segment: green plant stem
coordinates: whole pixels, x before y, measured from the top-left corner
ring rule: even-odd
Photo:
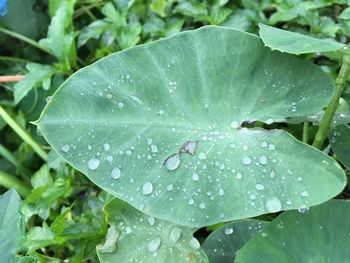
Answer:
[[[0,186],[1,186],[8,189],[13,188],[15,188],[20,195],[25,198],[26,197],[30,194],[31,190],[31,188],[22,181],[14,176],[6,173],[7,172],[0,171]]]
[[[329,130],[332,120],[337,108],[341,96],[344,89],[347,77],[350,71],[350,55],[344,55],[342,64],[337,78],[335,82],[335,92],[331,101],[327,107],[320,125],[312,145],[317,149],[321,149],[324,143],[324,142],[328,135]]]
[[[43,47],[37,42],[27,37],[9,30],[2,28],[0,28],[0,33],[2,33],[10,36],[20,40],[36,48],[49,54],[52,55],[51,51]]]
[[[4,109],[0,106],[0,115],[9,126],[22,138],[22,140],[32,147],[32,148],[43,160],[47,160],[47,154],[35,140],[23,129],[18,125]]]
[[[0,60],[4,61],[8,61],[22,63],[30,63],[32,62],[26,59],[15,57],[4,56],[0,56]]]
[[[309,139],[308,133],[309,123],[310,122],[306,121],[303,124],[303,128],[302,141],[305,143],[307,143]]]
[[[0,145],[0,156],[2,156],[6,159],[13,165],[17,168],[19,167],[19,163],[15,156],[1,144]]]

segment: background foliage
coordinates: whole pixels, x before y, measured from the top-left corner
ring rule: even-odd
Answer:
[[[107,55],[139,44],[148,42],[171,35],[184,30],[197,28],[206,25],[223,25],[257,34],[259,29],[258,24],[262,23],[321,38],[332,38],[341,43],[347,43],[350,36],[350,3],[345,0],[320,0],[312,1],[290,0],[285,1],[271,0],[251,1],[245,0],[237,1],[215,0],[202,1],[169,0],[135,1],[117,0],[112,1],[104,0],[10,0],[7,6],[7,15],[0,17],[0,75],[25,74],[25,79],[17,83],[2,83],[0,87],[0,105],[6,112],[0,111],[0,164],[1,192],[5,192],[9,184],[5,179],[10,177],[15,179],[12,183],[24,199],[22,206],[26,239],[21,241],[21,249],[18,253],[18,262],[59,262],[64,259],[73,262],[98,262],[95,246],[104,242],[108,227],[101,207],[112,198],[93,184],[83,175],[68,165],[54,152],[50,148],[40,134],[30,122],[37,120],[46,102],[64,80],[77,70]],[[334,79],[340,65],[340,58],[331,54],[312,53],[301,56],[317,64]],[[311,143],[321,116],[310,116],[307,136],[303,135],[303,124],[276,124],[304,142]],[[350,90],[345,90],[342,99],[342,105],[336,114],[336,120],[341,123],[347,123],[349,119]],[[348,129],[343,128],[333,131],[330,141],[335,147],[348,143],[339,139],[339,134],[346,133]],[[204,239],[216,226],[196,232],[198,239]],[[340,147],[339,160],[349,166],[349,156]],[[350,195],[347,187],[338,198],[346,199]],[[10,126],[8,119],[15,121],[19,126]],[[337,159],[331,149],[325,148],[330,155]],[[271,219],[272,215],[262,219]]]

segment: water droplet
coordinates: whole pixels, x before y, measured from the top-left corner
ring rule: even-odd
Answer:
[[[142,193],[146,195],[151,194],[153,190],[153,186],[151,182],[148,181],[146,182],[142,185]]]
[[[196,146],[197,148],[197,143],[194,141],[188,141],[184,144],[183,144],[180,150],[180,152],[184,152],[189,154],[193,156],[195,154]]]
[[[157,145],[153,144],[151,146],[151,152],[153,153],[157,153],[158,151]]]
[[[198,158],[202,160],[206,159],[206,153],[202,152],[200,154],[199,152]]]
[[[61,147],[61,151],[66,153],[70,150],[70,146],[67,144],[66,144]]]
[[[157,237],[151,240],[151,241],[147,243],[146,247],[149,252],[155,252],[160,246],[162,241],[160,237]]]
[[[153,141],[153,139],[151,138],[147,138],[146,142],[147,140],[147,144],[151,145]]]
[[[199,175],[197,173],[193,173],[191,178],[192,178],[193,181],[198,181],[199,179]]]
[[[303,205],[299,207],[298,210],[300,213],[305,213],[309,211],[309,207],[305,206],[307,205]]]
[[[166,188],[168,191],[172,191],[173,190],[173,186],[174,185],[170,184],[166,186],[168,187]]]
[[[252,161],[251,162],[251,158],[249,156],[245,156],[242,161],[244,165],[250,165]]]
[[[101,162],[97,159],[95,158],[91,158],[93,159],[88,160],[87,164],[89,169],[92,170],[96,170],[98,167],[100,163]]]
[[[123,102],[119,102],[117,105],[119,109],[120,107],[120,109],[124,107],[124,103]]]
[[[273,119],[269,118],[271,119],[267,119],[266,121],[266,125],[267,124],[269,125],[273,123]]]
[[[267,157],[263,155],[259,157],[259,163],[263,165],[265,165],[267,162]]]
[[[129,227],[127,227],[126,226],[125,231],[127,234],[131,233],[131,228]]]
[[[270,173],[270,178],[273,179],[274,179],[276,174],[274,170],[272,169]]]
[[[108,99],[112,99],[113,95],[113,94],[108,92],[109,93],[106,93],[107,100]]]
[[[269,144],[265,141],[264,140],[261,144],[262,149],[263,148],[266,148],[268,145]]]
[[[202,201],[199,205],[200,210],[201,209],[205,209],[206,208],[206,204],[203,202]]]
[[[111,148],[110,147],[109,143],[105,143],[104,145],[103,143],[103,147],[105,151],[107,151]]]
[[[273,196],[273,197],[268,198],[266,201],[265,206],[268,212],[273,213],[278,212],[280,211],[282,206],[281,205],[281,204],[280,200],[276,197]]]
[[[191,248],[196,250],[200,248],[200,244],[198,240],[196,238],[192,237],[189,241],[189,245]]]
[[[260,191],[264,189],[264,185],[258,183],[258,184],[255,185],[255,188]]]
[[[243,145],[243,147],[242,147],[244,151],[247,151],[248,150],[248,146],[247,145]]]
[[[242,174],[241,173],[237,173],[236,176],[237,179],[241,179],[242,178]]]
[[[224,233],[227,235],[231,235],[233,232],[233,228],[229,227],[227,227],[224,229]]]
[[[302,193],[301,191],[301,196],[304,197],[308,197],[308,192],[307,191],[303,191]]]
[[[223,196],[224,194],[224,190],[221,188],[219,188],[218,193],[219,191],[219,196]]]
[[[193,199],[189,199],[188,203],[189,205],[193,205],[194,204],[194,200]]]
[[[235,129],[239,127],[239,123],[236,121],[232,121],[230,125],[230,127]]]
[[[117,179],[120,178],[121,172],[119,168],[118,167],[114,167],[116,168],[113,168],[111,172],[111,176],[113,179]]]
[[[169,239],[174,243],[175,243],[180,239],[182,230],[178,227],[174,226],[169,235]]]
[[[274,150],[275,149],[275,145],[271,144],[269,144],[268,149],[270,150]]]
[[[155,218],[150,216],[150,217],[147,218],[149,224],[152,226],[155,224]]]
[[[106,159],[110,164],[113,160],[113,156],[109,155],[106,157]]]
[[[180,156],[179,154],[175,154],[173,155],[172,155],[165,160],[164,164],[167,169],[171,171],[177,169],[180,164],[181,161]]]

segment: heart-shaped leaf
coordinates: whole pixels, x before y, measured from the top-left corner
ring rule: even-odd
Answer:
[[[107,222],[111,225],[108,231],[105,244],[97,246],[98,257],[102,263],[113,262],[130,262],[161,263],[165,262],[174,263],[209,263],[208,259],[204,252],[200,247],[200,243],[193,236],[194,229],[186,227],[179,226],[167,221],[157,219],[142,213],[127,203],[117,199],[114,199],[105,206],[104,210],[107,215]]]
[[[230,263],[234,262],[235,257],[238,250],[242,247],[254,236],[259,232],[263,230],[269,223],[268,221],[264,221],[251,219],[247,219],[229,223],[221,227],[210,234],[207,238],[203,244],[203,248],[209,258],[210,262],[221,263]]]
[[[0,197],[0,249],[1,261],[10,263],[15,262],[15,256],[17,251],[24,236],[24,227],[20,210],[21,199],[15,190],[11,189],[1,196]]]
[[[299,54],[319,52],[331,52],[338,51],[346,47],[344,44],[335,41],[331,39],[319,39],[315,38],[305,35],[293,32],[288,31],[273,27],[262,24],[259,24],[260,30],[260,35],[266,46],[278,51],[295,54]]]
[[[332,200],[324,204],[311,208],[310,211],[303,213],[296,211],[288,211],[283,213],[268,225],[265,229],[250,240],[238,253],[235,262],[239,263],[274,262],[294,263],[297,262],[347,262],[350,256],[349,243],[350,221],[345,219],[350,218],[350,202],[342,200]]]
[[[329,102],[332,91],[330,79],[317,66],[288,55],[272,51],[264,46],[258,37],[233,29],[217,27],[204,27],[198,30],[180,33],[172,37],[117,53],[77,72],[63,84],[47,105],[39,121],[39,126],[45,138],[71,165],[85,174],[100,187],[150,215],[189,226],[204,226],[227,220],[245,218],[271,212],[319,204],[338,194],[345,185],[345,174],[338,164],[321,152],[298,141],[284,131],[240,128],[242,122],[259,120],[268,123],[282,121],[287,117],[307,116],[319,111]]]
[[[339,160],[347,167],[350,169],[350,127],[347,125],[339,125],[335,127],[334,127],[330,135],[330,141],[331,147],[334,152]]]

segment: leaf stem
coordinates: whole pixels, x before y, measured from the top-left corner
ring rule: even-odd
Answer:
[[[302,140],[304,143],[308,143],[309,138],[308,134],[309,122],[307,121],[306,120],[303,124],[303,129]]]
[[[335,82],[335,92],[332,99],[328,105],[321,122],[312,145],[317,149],[321,149],[324,143],[324,142],[328,135],[329,130],[332,120],[337,108],[341,96],[344,89],[347,77],[350,71],[350,55],[344,55],[342,64],[337,78]]]
[[[2,33],[10,36],[20,40],[47,53],[51,55],[52,55],[52,52],[49,50],[43,47],[37,42],[33,40],[32,39],[17,33],[0,27],[0,33]]]
[[[18,125],[4,109],[0,106],[0,115],[9,126],[22,138],[22,140],[32,147],[32,148],[43,160],[47,160],[47,154],[35,140],[23,129]]]
[[[7,82],[16,82],[20,81],[23,77],[22,75],[12,75],[8,76],[0,76],[0,83]]]
[[[0,186],[1,186],[8,189],[13,188],[15,188],[20,195],[25,198],[26,197],[30,194],[31,190],[31,188],[22,181],[14,176],[7,173],[3,171],[0,171]]]

